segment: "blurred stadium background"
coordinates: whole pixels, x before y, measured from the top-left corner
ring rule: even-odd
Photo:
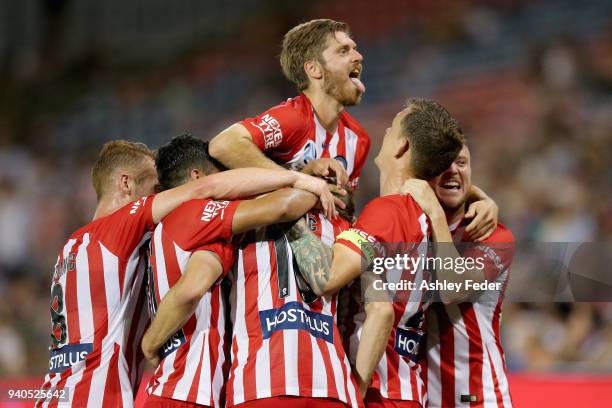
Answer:
[[[473,154],[474,181],[499,202],[502,221],[512,229],[519,241],[611,241],[612,233],[612,1],[538,0],[404,0],[313,0],[306,2],[239,0],[129,1],[3,0],[0,9],[0,298],[0,378],[42,378],[48,363],[49,281],[58,248],[69,233],[91,219],[96,200],[89,181],[90,167],[103,142],[118,138],[143,141],[154,147],[185,131],[207,139],[236,121],[259,112],[295,94],[292,85],[283,78],[277,58],[282,35],[296,23],[321,16],[349,22],[364,59],[364,81],[368,90],[361,105],[350,110],[370,133],[373,144],[358,196],[359,208],[378,193],[378,173],[372,162],[385,129],[407,96],[428,96],[441,102],[460,119],[468,135]],[[532,384],[532,378],[546,378],[555,390],[564,379],[592,382],[612,377],[612,303],[535,303],[505,305],[503,332],[507,363],[517,383]]]

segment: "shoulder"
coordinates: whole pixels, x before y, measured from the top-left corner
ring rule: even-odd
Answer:
[[[515,239],[514,235],[511,230],[504,225],[500,223],[498,223],[497,227],[490,237],[483,241],[487,243],[514,243]]]
[[[309,119],[312,115],[312,107],[308,99],[302,94],[296,97],[291,98],[277,105],[273,106],[263,113],[263,114],[278,120],[289,121],[295,121],[295,124],[300,124],[304,122],[304,119]]]
[[[409,212],[414,213],[419,215],[423,212],[416,202],[410,195],[406,195],[394,194],[395,195],[390,195],[379,197],[371,201],[368,206],[372,205],[373,208],[383,209],[397,211],[403,213]]]
[[[358,121],[351,115],[347,111],[343,111],[341,115],[341,119],[346,127],[355,133],[359,139],[367,140],[369,142],[369,138],[368,134]]]

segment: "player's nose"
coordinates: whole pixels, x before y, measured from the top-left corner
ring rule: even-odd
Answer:
[[[353,60],[356,61],[360,62],[363,61],[363,56],[355,49],[353,49]]]

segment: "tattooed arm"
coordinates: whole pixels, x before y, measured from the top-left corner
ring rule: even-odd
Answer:
[[[307,223],[302,219],[291,228],[287,235],[293,252],[303,277],[309,284],[317,296],[326,296],[333,295],[354,279],[360,276],[361,266],[361,258],[356,252],[342,244],[336,243],[331,250],[309,229]]]
[[[306,221],[302,218],[291,227],[286,235],[292,250],[293,254],[303,278],[308,282],[314,293],[318,296],[322,296],[326,284],[329,279],[332,255],[331,249],[322,242],[310,229]]]

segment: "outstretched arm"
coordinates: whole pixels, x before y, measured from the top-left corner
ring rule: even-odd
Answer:
[[[222,266],[217,255],[209,251],[196,251],[192,255],[187,264],[185,272],[177,282],[164,297],[159,305],[156,315],[144,336],[141,345],[145,358],[155,367],[159,364],[158,351],[168,339],[182,327],[194,312],[201,298],[210,288],[222,274]]]
[[[328,192],[321,188],[321,182],[315,178],[301,173],[284,170],[274,170],[255,168],[243,168],[216,173],[157,194],[154,198],[152,209],[154,222],[157,223],[170,212],[183,203],[192,199],[210,198],[230,200],[264,193],[286,187],[294,187],[304,189],[320,196],[324,209],[330,211],[333,199]]]

